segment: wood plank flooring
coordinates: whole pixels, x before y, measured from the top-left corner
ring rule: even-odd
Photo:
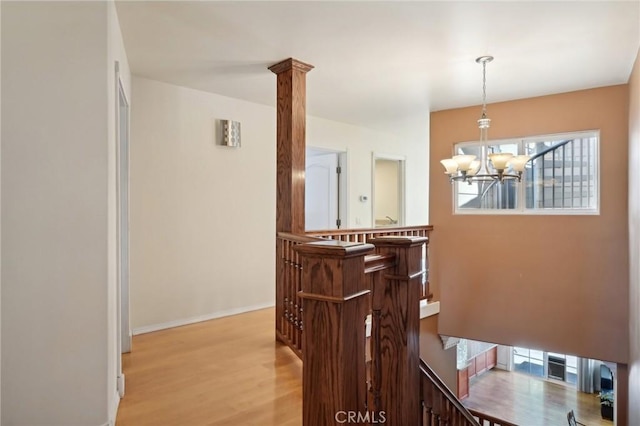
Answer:
[[[126,379],[126,395],[121,401],[116,422],[117,426],[240,426],[300,426],[302,417],[302,363],[286,346],[274,342],[274,308],[247,313],[133,337],[133,352],[123,355],[123,366]]]
[[[528,376],[520,373],[512,373],[501,370],[493,369],[472,380],[470,384],[470,396],[462,401],[465,406],[523,426],[536,426],[567,425],[567,412],[573,408],[577,420],[589,426],[612,426],[613,422],[601,419],[599,398],[594,394],[589,394],[578,392],[574,388]]]
[[[117,419],[118,426],[300,426],[302,417],[302,363],[286,346],[276,343],[274,337],[274,309],[267,309],[133,337],[133,352],[122,357],[126,378],[126,396],[121,400]],[[612,422],[601,420],[598,397],[575,393],[574,389],[548,382],[541,381],[519,374],[493,370],[472,381],[471,396],[464,401],[465,406],[526,426],[566,425],[566,411],[574,409],[578,420],[590,426],[612,426]]]

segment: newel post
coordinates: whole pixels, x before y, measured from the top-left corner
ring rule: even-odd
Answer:
[[[375,279],[372,285],[372,330],[371,334],[372,352],[372,382],[375,410],[385,412],[387,423],[392,426],[419,425],[421,415],[420,399],[419,344],[421,279],[424,272],[422,264],[422,249],[429,239],[425,237],[380,237],[369,241],[375,245],[377,254],[395,254],[397,266],[384,272],[381,279]]]
[[[313,69],[313,66],[294,59],[290,58],[268,67],[271,71],[277,75],[277,166],[276,179],[277,187],[276,210],[276,231],[303,234],[305,230],[305,191],[306,103],[306,73]]]
[[[298,294],[303,300],[303,426],[324,426],[338,424],[351,412],[365,414],[367,401],[365,358],[365,320],[368,305],[367,296],[370,292],[367,288],[364,271],[364,256],[375,249],[369,244],[334,241],[324,241],[299,245],[295,249],[301,257],[302,269],[302,291]]]

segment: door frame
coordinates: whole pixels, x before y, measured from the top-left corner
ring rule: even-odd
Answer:
[[[122,376],[122,365],[121,354],[131,352],[131,342],[132,338],[130,322],[130,287],[129,283],[130,267],[130,224],[129,220],[130,192],[130,145],[130,104],[125,91],[119,68],[119,62],[115,61],[116,87],[116,113],[115,117],[116,129],[116,216],[117,278],[117,301],[118,366],[119,381]],[[122,386],[119,390],[121,394],[125,391]],[[127,280],[122,278],[126,274]]]

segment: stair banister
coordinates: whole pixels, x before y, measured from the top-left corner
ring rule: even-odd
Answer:
[[[302,272],[302,290],[299,295],[303,302],[303,402],[303,426],[324,426],[336,424],[352,413],[366,414],[368,408],[366,404],[367,397],[365,359],[365,319],[367,314],[369,290],[365,278],[365,256],[375,250],[371,244],[351,243],[331,240],[297,245],[295,249],[301,258]]]
[[[376,253],[383,255],[395,255],[396,260],[394,268],[384,271],[381,278],[373,280],[371,297],[372,313],[371,351],[372,365],[372,391],[374,395],[374,412],[384,412],[387,425],[418,425],[422,414],[420,399],[420,355],[419,351],[420,315],[419,302],[424,271],[422,265],[422,248],[428,241],[427,237],[389,236],[376,238],[369,241],[376,247]]]

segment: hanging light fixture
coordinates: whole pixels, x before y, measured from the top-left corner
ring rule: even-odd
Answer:
[[[455,155],[451,158],[440,161],[445,168],[445,172],[449,177],[451,182],[456,181],[474,182],[491,181],[497,180],[501,182],[508,179],[515,179],[520,183],[526,165],[530,157],[526,155],[514,155],[510,153],[489,153],[488,132],[491,120],[487,117],[486,110],[486,64],[493,60],[493,56],[481,56],[475,61],[483,66],[482,107],[481,117],[477,120],[480,131],[480,139],[481,155],[479,160],[475,155]]]

